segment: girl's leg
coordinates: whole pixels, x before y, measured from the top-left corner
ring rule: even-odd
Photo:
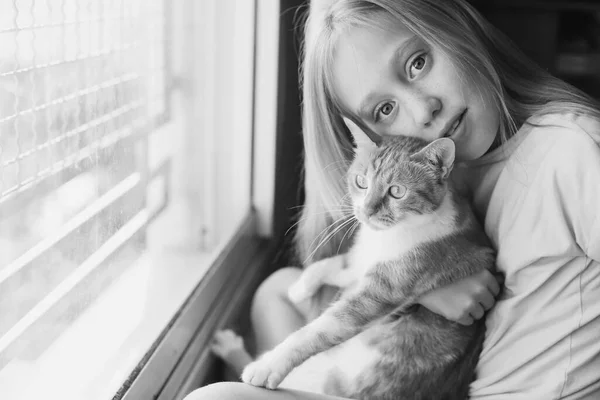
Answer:
[[[194,391],[186,396],[183,400],[342,400],[342,398],[322,395],[312,393],[289,390],[276,390],[276,391],[259,388],[246,384],[234,382],[220,382],[203,387]]]
[[[255,293],[251,309],[251,320],[255,338],[256,354],[259,355],[273,348],[292,333],[307,323],[306,311],[292,303],[287,297],[288,288],[295,282],[302,272],[301,268],[287,267],[277,270],[264,280]]]
[[[287,267],[274,272],[262,282],[255,293],[251,307],[251,320],[255,341],[256,356],[273,348],[286,337],[306,323],[306,318],[303,314],[302,307],[295,306],[287,298],[287,288],[296,280],[303,270],[293,267]],[[246,347],[242,338],[230,330],[223,330],[215,333],[211,347],[213,352],[226,362],[236,377],[240,376],[245,366],[253,360]]]
[[[251,321],[255,346],[255,355],[259,355],[273,348],[291,334],[319,315],[330,303],[337,293],[337,289],[332,287],[323,287],[312,299],[300,304],[294,304],[287,297],[288,288],[298,279],[303,270],[295,267],[287,267],[278,270],[273,273],[262,282],[255,293],[251,307]],[[234,374],[239,377],[247,364],[252,361],[252,357],[248,352],[241,337],[229,330],[225,330],[216,333],[213,340],[212,351],[226,362]]]

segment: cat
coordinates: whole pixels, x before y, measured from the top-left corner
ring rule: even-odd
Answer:
[[[486,235],[474,216],[466,199],[458,195],[449,177],[454,163],[455,147],[451,138],[441,138],[429,143],[417,138],[400,136],[380,137],[373,141],[352,121],[344,119],[355,141],[354,158],[347,174],[348,191],[352,199],[354,216],[361,222],[349,251],[309,265],[289,291],[290,298],[297,302],[310,297],[323,283],[345,288],[340,297],[317,318],[288,337],[280,344],[246,367],[241,378],[246,383],[273,389],[279,386],[356,399],[436,399],[466,400],[485,335],[485,322],[483,318],[468,326],[449,321],[416,303],[425,292],[447,285],[484,269],[495,270],[495,253]]]

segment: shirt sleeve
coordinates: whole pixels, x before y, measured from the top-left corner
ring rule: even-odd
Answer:
[[[554,147],[554,155],[552,162],[558,191],[567,222],[579,247],[585,252],[588,257],[600,262],[600,200],[600,148],[594,138],[582,130],[567,130],[562,137],[558,146]]]
[[[590,237],[590,242],[588,247],[586,253],[590,257],[599,262],[600,262],[600,218],[596,217],[595,223],[593,225]]]

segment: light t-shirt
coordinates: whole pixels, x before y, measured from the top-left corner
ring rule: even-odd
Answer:
[[[554,114],[530,120],[542,127],[536,127],[526,124],[508,142],[477,160],[456,167],[458,176],[467,173],[477,213],[484,218],[485,230],[497,251],[497,267],[506,274],[505,291],[487,317],[487,331],[484,346],[477,369],[477,379],[471,384],[471,398],[475,400],[502,400],[600,399],[600,216],[600,122],[590,118],[568,114]]]

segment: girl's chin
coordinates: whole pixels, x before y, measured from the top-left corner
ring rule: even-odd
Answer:
[[[466,162],[475,160],[480,158],[496,149],[502,142],[497,138],[498,134],[492,137],[486,134],[479,137],[474,138],[477,143],[470,143],[471,147],[467,144],[473,139],[469,137],[469,132],[462,132],[461,137],[455,142],[457,150],[456,159],[459,162]]]

